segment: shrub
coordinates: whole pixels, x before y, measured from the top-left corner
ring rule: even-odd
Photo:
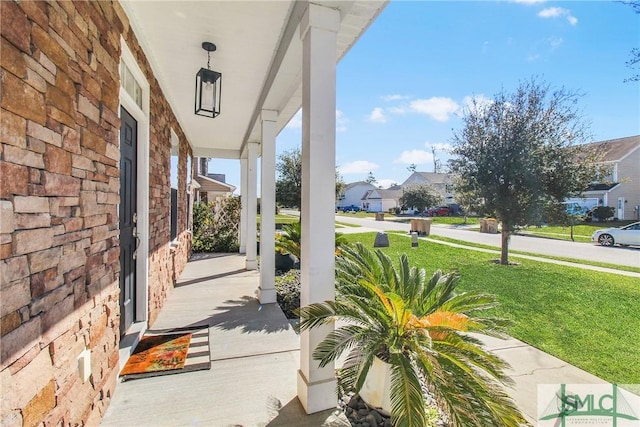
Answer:
[[[230,197],[222,198],[210,203],[200,202],[194,203],[193,214],[194,218],[193,223],[193,250],[196,252],[237,252],[239,248],[238,235],[238,230],[240,219],[240,210],[241,206],[239,197]]]
[[[275,278],[275,286],[277,293],[277,302],[288,319],[296,319],[298,316],[293,312],[300,307],[300,270],[291,270],[286,273]]]
[[[613,217],[614,217],[615,212],[615,208],[614,207],[606,206],[597,206],[597,207],[593,209],[593,215],[599,219],[600,221],[605,222]]]

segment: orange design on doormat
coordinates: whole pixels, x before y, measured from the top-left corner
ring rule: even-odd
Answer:
[[[192,334],[187,332],[186,334],[179,334],[157,335],[143,337],[128,360],[120,374],[121,376],[140,373],[182,369],[184,366]]]

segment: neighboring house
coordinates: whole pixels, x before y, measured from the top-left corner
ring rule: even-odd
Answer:
[[[368,190],[362,198],[362,207],[365,211],[372,212],[387,212],[391,209],[400,207],[400,199],[402,195],[402,190],[380,189],[374,189],[372,190]]]
[[[603,163],[611,168],[611,174],[598,180],[590,185],[583,195],[584,199],[597,199],[597,204],[615,207],[615,217],[621,220],[638,220],[640,216],[639,210],[640,202],[640,135],[622,138],[591,143],[590,146],[594,147],[604,156]]]
[[[350,206],[354,205],[363,208],[362,204],[362,200],[368,191],[376,189],[377,188],[373,185],[364,181],[359,181],[351,183],[345,185],[344,189],[338,198],[336,206],[339,209],[346,206]]]
[[[405,187],[416,184],[427,184],[431,186],[436,193],[441,195],[445,204],[450,204],[455,203],[455,197],[453,187],[453,182],[452,175],[446,173],[420,172],[417,171],[412,173],[400,186]]]
[[[214,201],[218,198],[232,195],[236,188],[235,186],[228,184],[224,182],[225,178],[223,174],[221,180],[212,177],[213,173],[206,176],[197,175],[195,179],[198,184],[196,200],[199,201],[206,201],[210,202]],[[219,177],[220,174],[215,174]]]
[[[383,10],[387,1],[155,2],[131,1],[31,1],[1,0],[1,47],[0,266],[0,387],[2,391],[0,425],[99,425],[114,393],[127,391],[116,387],[120,369],[145,331],[152,327],[191,253],[190,201],[194,199],[193,157],[232,159],[240,162],[242,203],[240,240],[245,249],[246,269],[257,269],[256,221],[258,169],[260,174],[262,208],[261,225],[260,304],[274,303],[275,215],[275,138],[300,108],[305,111],[302,144],[304,174],[302,224],[311,224],[311,215],[323,218],[306,231],[305,246],[314,256],[307,258],[301,276],[301,299],[313,303],[333,296],[334,259],[334,190],[325,184],[335,178],[335,117],[336,65]],[[296,378],[301,405],[310,413],[335,407],[335,373],[331,366],[320,369],[312,358],[311,343],[322,341],[327,330],[301,332],[301,360]],[[213,70],[224,74],[225,91],[214,99],[215,92],[196,89],[208,60],[209,42],[219,46],[210,56]],[[222,112],[212,107],[222,99]],[[203,175],[207,184],[219,180]]]
[[[227,183],[225,174],[211,173],[208,172],[208,158],[197,158],[196,160],[195,183],[195,197],[196,201],[206,201],[211,202],[220,197],[225,197],[233,194],[237,187]]]

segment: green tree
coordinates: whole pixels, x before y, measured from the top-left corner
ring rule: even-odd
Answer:
[[[276,202],[281,205],[287,207],[301,207],[302,167],[302,158],[300,148],[294,148],[279,155],[276,165],[277,178],[276,183]]]
[[[420,212],[422,212],[428,207],[436,206],[442,202],[442,197],[434,192],[429,184],[414,184],[404,188],[401,203],[404,207],[408,208],[412,207]]]
[[[342,193],[343,195],[344,189],[345,191],[346,184],[342,176],[339,172],[337,168],[335,173],[336,177],[335,191],[336,199],[337,200]]]
[[[449,163],[451,171],[458,176],[457,189],[468,197],[483,201],[485,212],[494,214],[502,224],[502,245],[501,264],[508,264],[508,247],[510,237],[515,230],[528,224],[540,224],[549,205],[558,205],[567,198],[580,195],[597,173],[597,154],[586,145],[578,145],[589,140],[588,128],[582,119],[577,106],[579,94],[565,89],[551,90],[548,85],[540,83],[534,78],[529,81],[522,82],[514,93],[510,94],[503,91],[495,96],[493,102],[480,104],[474,101],[464,113],[462,130],[454,132],[452,158]]]
[[[625,80],[625,82],[635,82],[640,81],[640,70],[637,69],[640,67],[640,48],[634,46],[630,53],[631,58],[626,62],[626,65],[633,70],[635,74]],[[626,0],[621,3],[631,6],[636,14],[640,14],[640,1],[634,1]]]
[[[371,171],[370,171],[365,181],[366,182],[370,184],[374,184],[377,183],[377,180]]]
[[[294,148],[279,155],[276,165],[277,178],[276,181],[276,202],[281,205],[287,207],[301,207],[302,173],[302,157],[300,148]],[[346,184],[336,168],[336,189],[335,187],[336,198],[343,192]]]

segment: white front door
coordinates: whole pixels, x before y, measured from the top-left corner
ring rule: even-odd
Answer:
[[[624,205],[625,201],[624,197],[618,197],[617,212],[617,218],[620,220],[624,220]]]

